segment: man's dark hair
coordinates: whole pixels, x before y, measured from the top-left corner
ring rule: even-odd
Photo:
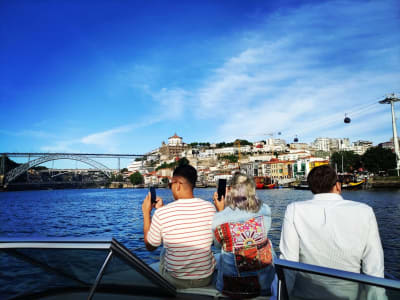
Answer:
[[[195,168],[188,164],[182,164],[175,168],[174,173],[173,171],[173,176],[179,176],[184,178],[189,182],[192,187],[192,189],[194,188],[197,180],[197,172]]]
[[[330,193],[333,187],[336,183],[338,179],[337,175],[334,169],[329,165],[321,165],[323,166],[316,167],[311,170],[307,178],[307,181],[310,187],[313,194],[326,193]]]

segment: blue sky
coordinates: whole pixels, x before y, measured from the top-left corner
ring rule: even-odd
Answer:
[[[0,152],[76,152],[141,154],[154,149],[176,132],[188,143],[196,141],[222,142],[242,138],[253,141],[267,138],[266,133],[283,132],[281,137],[290,142],[296,134],[302,142],[311,142],[317,137],[348,137],[352,141],[363,139],[377,143],[389,140],[392,135],[390,106],[376,104],[390,92],[400,93],[400,5],[398,1],[142,1],[14,1],[1,0],[0,5],[0,100],[2,111],[0,134]],[[345,112],[353,119],[349,126],[342,123]],[[400,104],[396,104],[397,115],[400,115]]]

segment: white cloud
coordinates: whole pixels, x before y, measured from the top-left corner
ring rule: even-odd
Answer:
[[[133,128],[130,126],[124,126],[116,128],[88,135],[80,139],[80,142],[84,144],[89,144],[101,146],[105,146],[109,144],[114,137],[116,135],[122,133],[128,132]]]
[[[223,140],[254,135],[255,133],[283,131],[288,137],[301,133],[310,137],[333,133],[329,129],[340,126],[345,112],[351,113],[355,108],[362,107],[383,97],[385,93],[396,87],[400,76],[400,66],[386,63],[396,61],[399,57],[398,47],[387,47],[387,42],[380,46],[373,40],[392,41],[394,33],[385,32],[380,23],[385,17],[392,14],[390,3],[372,3],[330,2],[319,5],[305,6],[284,15],[278,14],[267,21],[264,28],[249,41],[244,39],[243,44],[247,42],[250,46],[234,57],[230,58],[207,79],[193,97],[199,99],[195,112],[198,118],[218,118],[221,124],[217,129],[216,140]],[[370,134],[376,136],[375,132],[387,129],[387,125],[374,120],[382,120],[381,116],[372,116],[370,123],[375,126],[363,126],[362,132],[369,130]],[[352,124],[351,131],[345,132],[355,137],[362,129]],[[376,113],[382,113],[380,108]],[[386,34],[386,38],[381,35]]]

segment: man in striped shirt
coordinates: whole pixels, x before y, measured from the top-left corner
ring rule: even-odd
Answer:
[[[211,251],[212,237],[211,225],[216,209],[212,203],[198,198],[194,198],[193,191],[197,178],[197,171],[191,166],[187,164],[176,167],[170,186],[175,201],[164,206],[161,198],[157,197],[157,203],[152,205],[150,192],[144,200],[142,206],[144,225],[144,241],[147,249],[152,251],[162,244],[165,252],[161,255],[160,264],[160,274],[178,288],[185,288],[206,286],[210,284],[215,266],[215,260]],[[151,211],[153,207],[157,208],[151,219]]]

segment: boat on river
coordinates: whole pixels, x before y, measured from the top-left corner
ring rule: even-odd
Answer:
[[[355,174],[347,173],[339,173],[338,176],[339,179],[342,184],[342,189],[356,189],[363,188],[363,187],[366,183],[366,178],[361,179],[354,175]]]
[[[272,182],[271,178],[268,176],[254,176],[254,180],[256,184],[256,188],[259,189],[271,189],[275,188],[276,184]]]
[[[40,240],[0,238],[0,293],[1,299],[43,299],[47,300],[80,299],[174,299],[224,299],[228,298],[211,286],[200,288],[177,289],[152,268],[113,238],[93,239],[79,239],[49,238]],[[318,291],[319,299],[326,299],[325,295],[335,300],[344,295],[341,286],[348,288],[355,288],[361,296],[356,299],[365,299],[379,295],[385,295],[387,300],[400,299],[400,280],[387,279],[278,259],[274,259],[274,263],[277,277],[274,296],[259,296],[252,299],[290,299],[289,294],[296,291],[293,287],[298,287],[298,291],[304,295],[304,287],[313,287],[315,276],[318,275]],[[302,274],[302,285],[298,286],[296,274]],[[321,290],[320,282],[328,282],[325,290]]]

